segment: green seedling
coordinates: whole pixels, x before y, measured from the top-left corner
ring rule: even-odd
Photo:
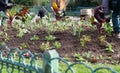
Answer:
[[[114,52],[112,45],[109,43],[107,43],[107,45],[106,50],[110,52]]]
[[[45,36],[45,40],[50,41],[54,41],[56,37],[52,35],[47,35],[49,36]]]
[[[26,29],[19,28],[19,34],[18,32],[17,37],[21,38],[25,35],[23,34],[30,32]]]
[[[19,47],[21,49],[28,49],[29,48],[29,44],[27,43],[21,43]]]
[[[57,49],[61,48],[61,43],[59,41],[55,41],[54,44],[53,44],[55,49]]]
[[[48,42],[44,43],[43,42],[40,46],[40,49],[43,51],[49,50],[51,47],[50,48],[50,43]]]
[[[35,35],[29,39],[32,41],[34,41],[39,40],[39,36],[37,35]]]
[[[85,59],[78,53],[76,53],[72,56],[74,57],[76,61],[85,61]]]
[[[83,35],[81,39],[80,38],[80,43],[82,47],[84,47],[86,43],[91,41],[91,40],[90,36]]]

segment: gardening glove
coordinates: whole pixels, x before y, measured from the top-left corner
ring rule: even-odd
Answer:
[[[106,21],[106,19],[104,19],[103,18],[102,23],[105,23]]]

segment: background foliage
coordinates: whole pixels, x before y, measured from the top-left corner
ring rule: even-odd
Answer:
[[[100,4],[101,2],[101,0],[69,0],[69,6],[75,7],[78,6],[95,6]],[[51,1],[49,0],[15,0],[13,1],[17,4],[29,6],[34,5],[39,5],[43,4],[44,5],[49,2]]]

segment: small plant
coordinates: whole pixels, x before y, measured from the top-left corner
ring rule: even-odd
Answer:
[[[66,53],[64,58],[66,61],[70,61],[71,59]]]
[[[86,52],[85,51],[84,55],[87,59],[88,58],[92,57],[92,52],[90,51]]]
[[[50,41],[56,40],[54,39],[57,38],[53,36],[53,35],[49,35],[45,37],[45,40]]]
[[[106,38],[106,36],[100,36],[99,39],[100,42],[104,42]]]
[[[6,33],[4,33],[3,40],[6,41],[10,40],[10,38],[8,34]]]
[[[56,30],[60,30],[58,31],[62,32],[68,29],[66,26],[68,23],[67,22],[57,21],[56,24],[57,28],[56,26]]]
[[[44,51],[51,49],[50,48],[50,43],[48,42],[44,43],[43,42],[40,46],[40,49]]]
[[[80,43],[82,47],[84,47],[86,43],[91,41],[91,40],[90,36],[83,35],[81,39],[80,38]]]
[[[3,35],[3,31],[0,31],[0,36]]]
[[[84,57],[92,63],[95,63],[99,60],[96,58],[97,57],[93,55],[91,51],[86,52],[84,53]]]
[[[27,43],[21,43],[19,47],[21,49],[25,49],[29,48],[29,44]]]
[[[53,47],[57,49],[61,48],[61,43],[57,41],[53,44],[55,46]]]
[[[100,44],[106,46],[106,50],[110,52],[114,52],[113,48],[112,50],[112,45],[104,39],[106,39],[106,37],[104,36],[100,36],[99,38]]]
[[[35,41],[35,40],[39,40],[39,36],[38,35],[34,35],[34,36],[30,38],[30,40]]]
[[[105,23],[104,25],[105,31],[109,34],[111,34],[113,30],[111,25],[109,23]]]
[[[12,25],[13,18],[15,17],[15,16],[17,12],[17,8],[15,7],[11,8],[13,9],[7,9],[8,21],[8,23],[11,27]]]
[[[30,32],[26,29],[19,28],[19,34],[18,32],[17,37],[21,38],[25,35],[23,34]]]
[[[85,60],[80,54],[76,53],[72,56],[74,57],[76,61],[85,61]]]
[[[106,48],[106,44],[107,46],[109,42],[107,41],[106,40],[106,36],[100,36],[99,39],[99,43],[101,46],[105,46]]]
[[[100,54],[98,58],[101,60],[103,59],[103,56],[101,55]]]
[[[111,44],[109,43],[107,43],[107,45],[106,50],[110,52],[114,52],[114,51]]]
[[[6,44],[5,42],[0,42],[0,49],[5,48]]]
[[[78,25],[75,24],[75,22],[73,22],[72,25],[73,34],[74,36],[78,35],[79,38],[82,31],[83,33],[84,29],[83,27],[82,29],[81,23],[80,25],[79,23],[80,23],[82,22],[79,22]]]
[[[50,21],[47,26],[46,24],[47,30],[48,35],[49,34],[53,34],[55,26],[54,27],[54,23],[53,25]]]

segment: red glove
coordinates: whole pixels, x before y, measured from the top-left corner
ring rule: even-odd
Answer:
[[[106,19],[104,19],[103,18],[102,23],[105,23],[106,21]]]

